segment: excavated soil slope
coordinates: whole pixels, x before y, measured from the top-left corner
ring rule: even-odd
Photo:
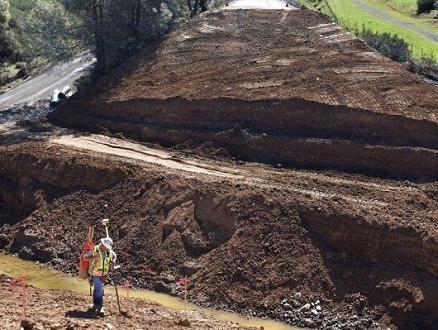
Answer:
[[[405,179],[435,179],[438,175],[438,130],[436,114],[436,87],[426,83],[397,64],[373,51],[348,32],[316,12],[304,10],[225,10],[210,12],[186,24],[146,51],[143,56],[136,57],[83,93],[77,96],[53,115],[55,121],[99,132],[104,128],[143,141],[154,141],[169,146],[190,140],[197,142],[211,141],[217,147],[226,147],[233,155],[242,159],[296,167],[338,170]]]
[[[375,320],[394,329],[436,329],[438,322],[436,307],[438,235],[436,225],[438,219],[436,137],[436,89],[404,70],[401,66],[378,55],[360,41],[316,12],[304,10],[282,11],[228,10],[210,12],[188,23],[88,89],[77,94],[50,115],[50,121],[105,134],[107,136],[64,131],[45,122],[25,123],[0,138],[0,248],[26,259],[38,260],[69,273],[76,273],[77,258],[89,224],[95,225],[99,236],[105,233],[99,221],[104,217],[111,218],[111,231],[123,266],[116,278],[129,280],[133,285],[182,294],[175,282],[185,274],[189,279],[189,299],[199,304],[275,318],[290,324],[319,328],[378,329]],[[143,144],[126,141],[126,137],[139,139]]]

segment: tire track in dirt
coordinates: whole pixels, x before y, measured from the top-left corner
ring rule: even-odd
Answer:
[[[304,187],[299,184],[292,184],[284,177],[291,178],[299,183],[306,180],[323,181],[328,185],[358,186],[364,189],[378,189],[383,194],[387,193],[391,194],[408,188],[394,185],[385,185],[358,180],[350,181],[346,179],[335,178],[319,173],[309,173],[301,171],[289,170],[279,171],[260,164],[252,164],[253,169],[237,168],[220,165],[204,160],[196,159],[192,160],[178,156],[166,151],[153,149],[145,146],[101,135],[78,136],[70,135],[65,135],[50,139],[52,143],[118,157],[125,161],[143,164],[147,163],[162,166],[165,171],[177,173],[185,172],[187,176],[205,175],[214,180],[221,180],[228,179],[238,181],[248,185],[269,188],[275,187],[289,193],[296,193],[302,195],[310,196],[320,199],[330,198],[339,199],[369,208],[386,206],[389,204],[383,200],[369,199],[358,196],[335,193],[330,187],[308,188]]]

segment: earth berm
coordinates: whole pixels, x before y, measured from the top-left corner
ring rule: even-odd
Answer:
[[[78,256],[89,225],[95,225],[97,236],[105,234],[100,222],[103,217],[111,218],[111,231],[122,268],[116,280],[129,280],[133,285],[182,296],[177,280],[186,275],[189,279],[189,300],[200,305],[240,312],[252,316],[265,316],[295,325],[319,329],[435,329],[438,324],[436,301],[438,289],[436,256],[438,252],[436,224],[438,220],[437,88],[378,54],[320,13],[303,8],[298,10],[214,10],[190,21],[85,90],[77,93],[45,117],[2,126],[0,157],[0,249],[24,259],[36,260],[69,274],[76,274]],[[61,325],[67,320],[60,312]]]

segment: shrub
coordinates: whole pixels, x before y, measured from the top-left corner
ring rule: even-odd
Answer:
[[[435,9],[435,0],[417,0],[417,14],[421,14]]]
[[[388,33],[379,34],[375,33],[368,29],[362,31],[361,36],[365,43],[376,50],[383,55],[390,58],[395,61],[400,62],[404,62],[410,59],[410,53],[408,45],[403,39],[397,37],[397,35],[393,35],[393,36]]]

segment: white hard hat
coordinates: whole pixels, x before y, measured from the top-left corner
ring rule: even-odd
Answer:
[[[108,249],[112,249],[113,241],[111,238],[107,237],[101,239],[101,243]]]

